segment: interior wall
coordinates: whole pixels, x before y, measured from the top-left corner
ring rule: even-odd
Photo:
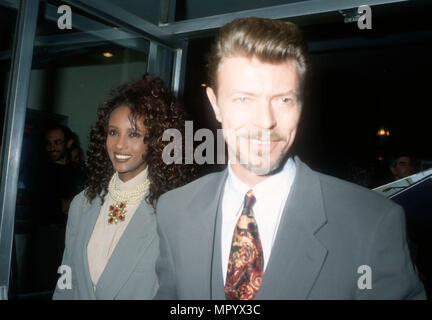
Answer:
[[[131,62],[133,63],[121,64],[99,65],[64,67],[52,70],[46,69],[40,69],[32,70],[30,84],[28,103],[28,108],[31,109],[63,115],[68,117],[68,125],[72,131],[78,135],[82,149],[85,153],[89,143],[89,134],[91,126],[96,120],[96,113],[98,105],[108,98],[111,90],[124,83],[131,80],[138,80],[146,71],[146,62]]]

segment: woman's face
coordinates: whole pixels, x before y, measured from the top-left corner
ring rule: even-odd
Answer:
[[[130,115],[130,109],[126,106],[120,106],[113,110],[109,119],[108,130],[106,144],[107,151],[114,168],[118,173],[120,179],[124,182],[128,181],[133,178],[145,169],[147,165],[144,160],[146,154],[147,148],[143,141],[145,130],[142,117],[137,119],[135,128],[129,119]]]

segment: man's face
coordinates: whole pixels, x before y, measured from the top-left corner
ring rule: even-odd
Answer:
[[[391,169],[392,172],[396,180],[404,178],[413,174],[414,170],[413,166],[411,162],[411,158],[407,156],[403,156],[398,158],[397,158],[395,167]]]
[[[300,103],[298,99],[297,91],[299,82],[295,60],[289,60],[279,63],[264,63],[255,58],[248,58],[239,56],[226,58],[222,60],[218,70],[218,88],[216,93],[212,88],[207,88],[207,94],[214,110],[217,120],[221,122],[228,148],[230,160],[239,163],[251,172],[258,175],[266,175],[277,169],[281,165],[294,141],[301,112]]]
[[[54,162],[60,161],[65,158],[67,149],[63,131],[60,129],[56,129],[46,132],[46,143],[45,148],[48,155],[51,161]]]

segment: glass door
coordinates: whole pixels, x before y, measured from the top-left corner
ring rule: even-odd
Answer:
[[[8,256],[8,244],[10,240],[10,279],[0,284],[7,291],[1,298],[18,299],[51,299],[58,277],[57,270],[61,262],[64,246],[65,226],[69,204],[73,197],[82,190],[85,177],[84,161],[91,127],[96,120],[97,107],[110,96],[110,91],[120,85],[140,78],[147,72],[161,76],[168,85],[179,88],[179,68],[174,67],[175,61],[181,61],[181,47],[171,46],[168,38],[158,41],[160,35],[145,32],[139,28],[128,28],[127,22],[102,17],[94,8],[82,7],[79,1],[62,2],[41,0],[37,10],[32,62],[28,72],[28,94],[23,114],[22,146],[13,154],[4,158],[6,164],[18,157],[19,165],[15,173],[10,169],[4,180],[11,179],[16,175],[16,196],[4,195],[7,201],[13,198],[15,205],[9,210],[3,210],[2,217],[13,218],[11,240],[3,230],[0,254]],[[10,75],[12,35],[19,4],[18,0],[13,7],[0,7],[2,30],[9,30],[1,34],[0,77],[3,85],[0,89],[0,96],[6,96],[6,85]],[[74,174],[62,175],[72,161],[72,151],[77,155]],[[66,163],[59,165],[52,153],[53,145],[59,155],[68,154]],[[7,110],[6,97],[2,99],[2,110]],[[7,268],[2,266],[1,274],[7,274]],[[8,167],[3,163],[2,168]]]

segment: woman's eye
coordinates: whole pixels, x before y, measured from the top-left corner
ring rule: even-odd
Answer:
[[[142,136],[138,133],[136,132],[133,132],[132,134],[131,132],[129,136],[133,138],[138,138]]]
[[[109,136],[113,136],[117,134],[116,130],[109,130],[108,133]]]

